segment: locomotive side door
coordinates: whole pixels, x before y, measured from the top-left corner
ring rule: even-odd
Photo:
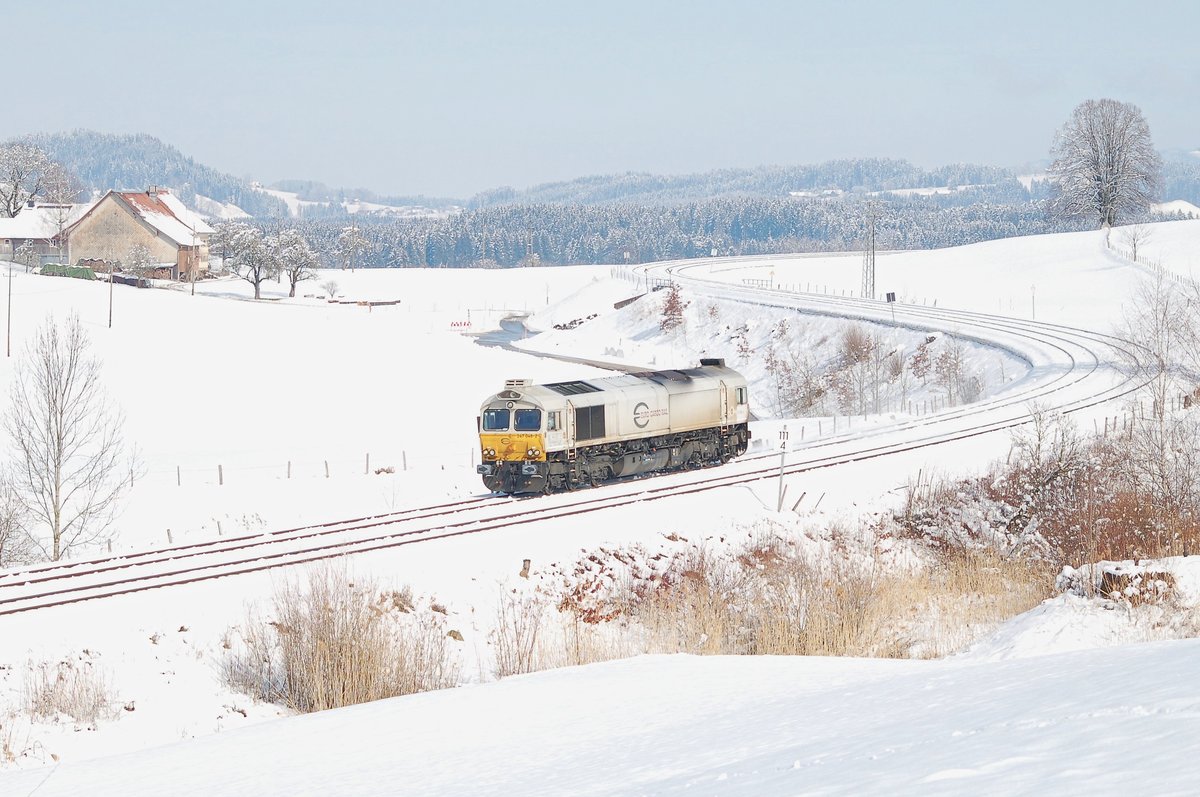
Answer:
[[[730,420],[729,401],[729,392],[726,383],[722,380],[719,384],[719,393],[720,397],[719,401],[720,411],[720,426],[728,425]]]

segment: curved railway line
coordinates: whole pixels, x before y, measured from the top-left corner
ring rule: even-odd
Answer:
[[[107,557],[35,566],[0,573],[0,616],[180,585],[501,529],[779,477],[779,451],[745,456],[720,468],[617,482],[596,489],[525,499],[483,496],[394,512]],[[1106,366],[1103,352],[1120,351],[1136,344],[1088,330],[986,314],[904,305],[895,325],[933,331],[970,326],[972,338],[1003,346],[1031,364],[1031,372],[990,399],[886,425],[814,439],[784,456],[783,474],[793,475],[984,435],[1027,423],[1030,402],[1043,402],[1069,414],[1135,393],[1142,385]],[[877,301],[806,294],[786,294],[698,279],[686,273],[699,266],[684,261],[639,268],[648,273],[663,271],[702,293],[756,304],[891,324],[887,305]],[[1034,358],[1048,359],[1053,365],[1038,364]]]

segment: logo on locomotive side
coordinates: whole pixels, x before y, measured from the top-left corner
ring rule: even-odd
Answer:
[[[644,402],[640,402],[634,407],[633,416],[635,425],[639,428],[644,428],[648,425],[650,414],[648,405]]]
[[[646,428],[651,418],[664,417],[668,414],[667,408],[660,408],[652,409],[644,402],[639,402],[634,406],[633,413],[633,418],[635,425],[639,428]]]

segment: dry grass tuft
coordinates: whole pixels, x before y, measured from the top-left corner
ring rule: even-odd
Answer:
[[[105,676],[88,662],[63,661],[53,665],[44,663],[31,670],[27,677],[25,689],[25,701],[30,716],[36,719],[56,721],[65,715],[75,722],[94,726],[97,721],[115,716],[111,689]]]
[[[305,585],[290,581],[277,590],[273,600],[274,620],[264,621],[252,612],[240,632],[241,646],[235,645],[224,661],[226,681],[233,688],[269,702],[281,703],[299,712],[312,712],[456,685],[460,668],[450,648],[442,614],[416,612],[410,591],[386,591],[370,580],[352,581],[346,573],[326,565],[310,572]]]
[[[503,610],[492,639],[497,655],[498,676],[643,653],[743,654],[918,657],[938,656],[956,652],[1003,621],[1029,609],[1051,594],[1054,580],[1043,564],[992,553],[946,548],[931,552],[920,565],[897,566],[844,541],[817,555],[803,547],[775,539],[720,553],[696,545],[662,558],[651,571],[625,551],[594,552],[585,557],[587,578],[563,581],[562,594],[512,600]],[[625,577],[612,576],[610,563],[625,565]]]

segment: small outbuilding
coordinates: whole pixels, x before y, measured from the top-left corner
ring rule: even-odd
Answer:
[[[44,203],[29,201],[17,215],[10,218],[0,218],[0,259],[9,260],[43,261],[47,258],[69,262],[64,246],[67,230],[90,208],[92,204],[62,204]]]

